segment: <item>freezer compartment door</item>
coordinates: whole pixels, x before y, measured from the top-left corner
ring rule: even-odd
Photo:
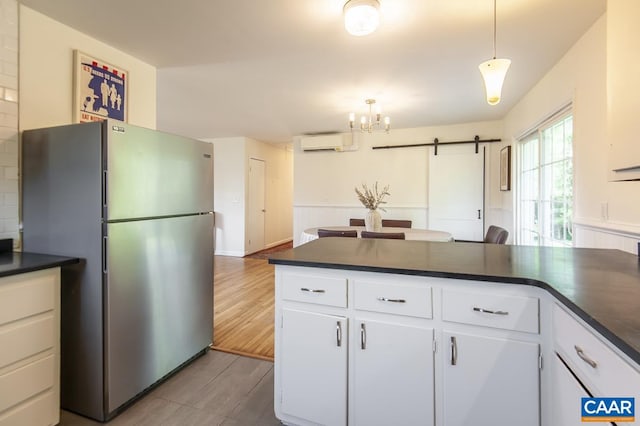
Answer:
[[[106,129],[107,151],[107,167],[105,178],[107,213],[107,220],[154,217],[213,211],[213,149],[212,144],[143,128],[109,121]]]
[[[107,247],[106,316],[106,344],[107,409],[109,413],[207,347],[213,341],[213,216],[210,214],[139,221],[112,223],[108,225]]]

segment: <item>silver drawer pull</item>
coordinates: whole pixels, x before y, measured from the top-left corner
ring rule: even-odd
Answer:
[[[337,321],[336,324],[336,342],[338,347],[341,347],[342,343],[342,329],[340,321]]]
[[[497,315],[508,315],[509,313],[508,311],[504,311],[498,310],[499,311],[490,310],[482,308],[477,307],[473,307],[473,311],[490,314]]]
[[[325,293],[325,290],[323,289],[314,289],[304,288],[300,288],[300,290],[304,292],[319,293]]]
[[[404,299],[391,299],[383,297],[378,297],[377,300],[385,302],[400,303],[406,303],[406,300]]]
[[[597,362],[591,359],[584,353],[583,349],[576,345],[574,345],[574,348],[578,356],[585,362],[593,368],[597,368]]]
[[[360,332],[361,346],[361,350],[365,350],[366,348],[366,328],[364,323],[361,323]]]

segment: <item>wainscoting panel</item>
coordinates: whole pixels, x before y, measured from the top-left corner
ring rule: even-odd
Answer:
[[[594,248],[617,249],[634,254],[638,255],[638,243],[640,240],[640,227],[635,225],[622,224],[584,219],[583,218],[574,220],[574,235],[575,247]]]

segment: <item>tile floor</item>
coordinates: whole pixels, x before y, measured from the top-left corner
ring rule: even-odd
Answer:
[[[171,426],[263,426],[280,425],[273,412],[273,363],[216,351],[209,351],[159,386],[124,412],[106,424],[110,426],[136,425]],[[60,426],[78,426],[101,425],[99,423],[63,410],[61,414]]]

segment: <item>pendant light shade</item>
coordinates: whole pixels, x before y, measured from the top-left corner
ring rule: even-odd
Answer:
[[[508,59],[495,59],[495,58],[479,64],[479,69],[483,77],[486,93],[486,98],[489,105],[495,105],[500,102],[503,83],[508,69],[512,61]]]
[[[483,78],[486,92],[486,98],[489,105],[496,105],[500,102],[503,83],[512,60],[507,59],[496,59],[496,0],[494,0],[493,17],[493,59],[483,62],[478,66]]]
[[[350,0],[343,6],[345,29],[351,34],[355,36],[362,36],[367,35],[375,31],[379,24],[379,4],[378,0]]]

